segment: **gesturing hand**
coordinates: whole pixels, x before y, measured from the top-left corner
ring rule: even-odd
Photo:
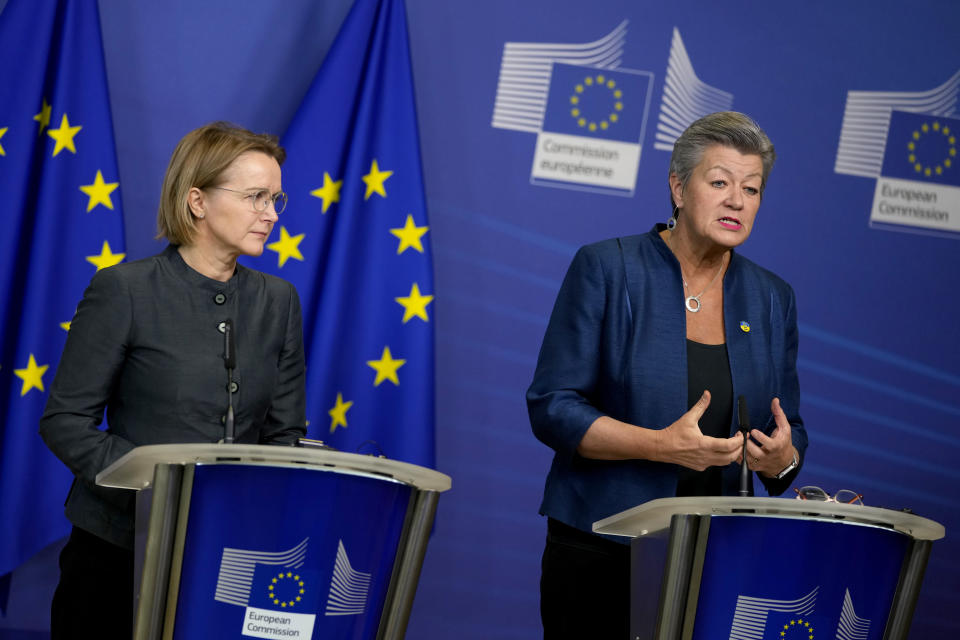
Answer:
[[[751,469],[768,477],[774,477],[789,465],[793,458],[794,450],[791,434],[791,425],[782,409],[778,398],[773,398],[771,405],[771,409],[776,425],[770,437],[755,429],[751,431],[751,439],[747,444],[747,451],[748,465]]]
[[[678,464],[699,471],[703,470],[711,466],[724,466],[737,459],[743,439],[739,434],[730,438],[715,438],[703,435],[699,426],[699,421],[710,404],[710,392],[705,390],[697,403],[676,421],[658,433],[658,460]]]

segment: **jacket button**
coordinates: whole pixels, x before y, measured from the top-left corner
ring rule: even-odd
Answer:
[[[225,333],[225,329],[226,325],[224,320],[217,325],[217,330],[221,333]]]
[[[218,305],[222,305],[224,304],[226,300],[226,296],[222,293],[217,293],[214,297],[214,302]]]
[[[229,389],[231,393],[235,393],[238,391],[239,387],[238,383],[235,381],[231,381],[229,385]]]

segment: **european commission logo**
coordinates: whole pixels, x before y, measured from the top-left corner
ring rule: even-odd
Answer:
[[[780,640],[810,640],[833,637],[843,640],[869,640],[870,620],[858,617],[855,612],[850,592],[846,590],[838,622],[834,625],[830,625],[814,612],[819,588],[815,588],[809,593],[794,600],[778,600],[746,596],[742,595],[738,597],[730,633],[729,640],[764,640],[771,637]]]
[[[603,38],[586,44],[511,42],[505,43],[492,121],[492,127],[534,133],[537,137],[530,177],[532,184],[570,188],[629,196],[634,192],[651,99],[654,74],[648,71],[628,69],[621,66],[628,24],[626,20]],[[691,123],[709,112],[731,108],[733,96],[703,83],[697,77],[678,31],[674,29],[653,148],[670,151],[677,136]]]
[[[554,63],[551,70],[549,95],[542,129],[538,134],[531,175],[533,183],[555,183],[559,186],[572,184],[632,194],[639,165],[644,124],[649,106],[653,75],[647,72],[627,70],[611,70],[593,67]]]
[[[322,583],[318,572],[305,567],[309,539],[306,538],[293,548],[278,552],[229,548],[223,549],[214,598],[218,602],[245,607],[241,635],[258,638],[297,637],[311,637],[322,597],[326,593],[325,616],[363,615],[366,609],[372,574],[359,571],[352,566],[342,539],[338,543],[337,552],[331,560],[332,569],[329,584]]]
[[[960,160],[957,156],[960,121],[957,105],[960,91],[960,70],[953,77],[941,86],[926,92],[910,93],[850,91],[848,96],[835,167],[837,173],[875,178],[876,184],[870,218],[871,225],[914,231],[960,233]]]

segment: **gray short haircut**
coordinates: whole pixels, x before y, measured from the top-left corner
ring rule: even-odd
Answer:
[[[776,157],[774,146],[766,134],[753,119],[742,113],[731,111],[724,111],[710,114],[699,119],[690,125],[675,142],[670,161],[669,175],[676,174],[682,186],[686,186],[695,168],[700,162],[705,151],[711,146],[720,145],[733,148],[743,154],[752,154],[760,156],[762,164],[761,198]],[[671,191],[670,198],[672,208],[676,206]]]

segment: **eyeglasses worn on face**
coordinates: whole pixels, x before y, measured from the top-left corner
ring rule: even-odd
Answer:
[[[266,189],[260,189],[253,192],[236,190],[223,187],[216,186],[211,188],[226,191],[243,195],[243,197],[251,199],[254,210],[258,212],[265,212],[272,202],[274,210],[279,216],[284,210],[287,203],[287,194],[282,191],[272,194]]]
[[[862,495],[851,490],[844,489],[837,492],[834,496],[830,496],[826,491],[818,487],[806,486],[799,489],[794,488],[798,500],[806,500],[832,502],[847,504],[859,504],[863,506]]]

